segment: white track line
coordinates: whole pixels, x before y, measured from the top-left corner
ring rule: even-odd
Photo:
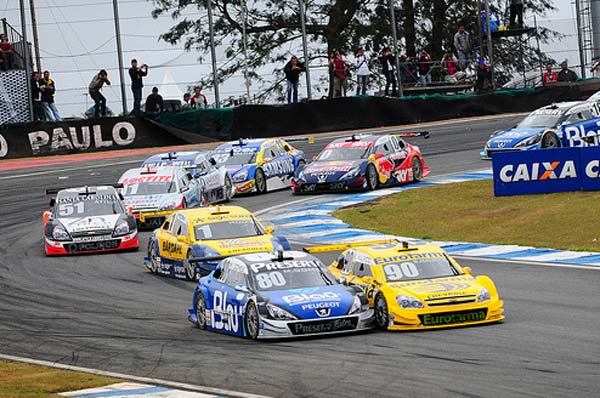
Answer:
[[[131,160],[127,161],[108,163],[95,165],[91,165],[71,168],[61,169],[42,171],[24,174],[5,176],[0,177],[0,180],[18,179],[19,178],[36,176],[74,171],[99,168],[103,167],[130,164],[136,163],[141,164],[141,160]]]
[[[79,372],[114,378],[127,380],[156,385],[171,387],[179,389],[235,398],[268,398],[268,396],[253,394],[239,392],[216,388],[205,386],[194,385],[186,383],[174,382],[153,378],[136,376],[94,369],[68,365],[42,360],[2,354],[0,354],[0,359],[49,367],[59,369]]]
[[[454,255],[450,254],[451,257],[456,258],[468,260],[475,260],[485,262],[507,263],[514,264],[532,265],[539,266],[556,267],[560,268],[583,269],[600,271],[600,266],[586,265],[569,264],[553,263],[545,262],[527,261],[507,259],[497,259],[482,257],[476,257],[461,255]]]

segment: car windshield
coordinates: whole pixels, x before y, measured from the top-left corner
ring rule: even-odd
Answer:
[[[256,221],[252,219],[245,219],[241,220],[231,220],[206,224],[196,225],[194,228],[195,236],[196,240],[204,240],[227,239],[250,237],[263,235],[265,233]]]
[[[336,283],[334,278],[324,266],[321,262],[316,260],[303,260],[275,261],[271,263],[250,264],[250,270],[255,272],[249,272],[250,282],[254,289],[261,291],[267,291],[310,288],[331,285]]]
[[[332,161],[347,160],[362,159],[366,158],[371,148],[372,147],[340,147],[330,148],[329,146],[325,149],[318,155],[317,160],[324,161]]]
[[[76,193],[74,194],[61,195],[56,199],[55,213],[60,217],[70,217],[93,216],[120,214],[125,212],[121,203],[115,195],[109,194],[80,195]]]
[[[217,152],[213,153],[213,157],[219,165],[233,165],[248,164],[252,164],[256,162],[256,152],[238,152],[225,151],[221,152]]]
[[[529,115],[517,125],[518,128],[522,128],[553,127],[557,126],[561,119],[562,113],[533,113]]]
[[[412,280],[436,278],[443,277],[454,276],[459,274],[458,270],[451,264],[447,257],[443,257],[427,258],[414,258],[409,261],[387,264],[383,264],[383,269],[387,282],[394,282]]]
[[[172,193],[176,193],[176,185],[174,181],[166,182],[160,182],[156,181],[154,182],[138,182],[130,184],[124,185],[123,194],[125,196],[150,195]]]

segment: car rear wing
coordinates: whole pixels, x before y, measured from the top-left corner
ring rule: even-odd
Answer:
[[[54,195],[63,190],[70,189],[79,188],[83,188],[81,187],[54,187],[52,188],[47,188],[45,191],[46,196],[49,195]],[[95,185],[92,187],[111,186],[116,189],[122,189],[124,184],[120,183],[116,183],[114,184],[101,184]],[[97,192],[93,191],[93,192],[89,190],[90,186],[85,186],[86,191],[85,192],[81,192],[80,195],[87,195],[94,194]]]
[[[394,133],[392,135],[405,138],[406,137],[422,137],[425,139],[429,139],[430,137],[430,132],[428,131],[418,131],[414,132],[410,132]]]
[[[418,248],[409,246],[408,242],[397,239],[385,239],[383,240],[379,240],[359,242],[327,245],[323,245],[304,247],[303,250],[304,251],[311,254],[318,253],[332,252],[343,251],[351,248],[360,247],[380,245],[387,244],[397,244],[398,248],[397,249],[401,251],[418,250]]]
[[[305,137],[282,137],[282,141],[283,140],[289,143],[296,142],[308,142],[308,144],[313,144],[315,143],[314,136],[307,136]]]

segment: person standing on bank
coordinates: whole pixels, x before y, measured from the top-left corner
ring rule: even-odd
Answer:
[[[204,109],[208,108],[208,102],[206,97],[202,92],[201,94],[201,89],[199,86],[195,86],[197,87],[194,87],[194,94],[191,99],[191,105],[193,109]]]
[[[370,72],[369,67],[369,63],[370,59],[368,55],[362,47],[358,49],[356,54],[355,65],[357,73],[357,91],[356,95],[366,95],[366,92],[368,84],[368,80]]]
[[[42,105],[42,95],[45,87],[40,79],[40,75],[39,72],[33,72],[31,76],[31,82],[30,80],[31,88],[32,99],[33,111],[33,115],[34,121],[45,121],[45,116],[44,111]]]
[[[160,113],[164,111],[164,102],[162,96],[158,92],[158,88],[153,86],[152,90],[152,94],[147,97],[145,105],[145,111],[148,113]]]
[[[142,78],[147,76],[148,72],[148,65],[143,63],[139,69],[137,59],[131,59],[131,68],[129,69],[129,73],[131,80],[131,87],[133,94],[133,109],[131,113],[133,115],[137,115],[141,112],[140,109],[140,105],[142,97],[143,82]]]
[[[565,61],[561,63],[561,70],[558,74],[558,81],[561,82],[575,82],[578,78],[577,74],[573,71],[568,68],[568,65],[566,61]]]
[[[102,69],[99,72],[92,80],[89,85],[89,93],[91,97],[95,102],[94,109],[94,117],[106,116],[106,98],[102,95],[100,91],[105,83],[108,85],[111,85],[111,83],[108,79],[106,70]]]
[[[49,71],[43,71],[43,78],[40,83],[45,87],[42,93],[42,105],[47,121],[61,121],[62,119],[55,104],[54,97],[56,91],[55,84],[54,80],[51,79]]]
[[[389,89],[392,85],[392,96],[397,96],[397,85],[395,67],[395,59],[389,47],[383,49],[382,55],[380,58],[380,62],[382,66],[382,70],[386,81],[385,92],[385,96],[389,96]]]
[[[457,32],[454,37],[454,45],[457,51],[460,69],[465,70],[469,65],[469,60],[471,56],[471,38],[469,33],[465,29],[464,24],[461,24]]]
[[[522,30],[523,26],[523,9],[524,5],[523,0],[510,0],[510,22],[509,26],[512,30],[516,27]],[[514,23],[518,21],[518,26]]]
[[[287,85],[287,103],[298,103],[298,89],[299,77],[300,73],[306,71],[304,64],[299,62],[296,56],[292,56],[290,60],[284,67],[284,72],[286,77]]]

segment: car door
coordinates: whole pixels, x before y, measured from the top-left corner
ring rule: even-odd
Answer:
[[[226,259],[221,262],[221,271],[219,277],[211,280],[213,317],[212,318],[212,327],[217,330],[232,334],[240,335],[244,332],[241,320],[241,310],[239,294],[230,283],[236,283],[239,279],[239,272],[231,267],[231,262]]]
[[[189,240],[188,227],[184,216],[179,213],[174,213],[171,217],[170,227],[168,231],[161,231],[161,238],[159,241],[159,247],[161,256],[165,258],[179,262],[181,262],[186,258]],[[179,240],[179,236],[187,236],[188,242],[183,242]]]
[[[395,165],[391,157],[393,149],[389,136],[384,136],[376,141],[375,145],[374,150],[375,161],[379,172],[379,178],[381,183],[384,184],[388,182],[395,167]]]
[[[276,140],[274,146],[277,157],[276,158],[277,164],[278,162],[279,173],[278,175],[282,177],[289,177],[293,176],[294,172],[294,158],[289,152],[285,150],[284,145],[281,140]]]
[[[182,171],[178,173],[178,178],[179,190],[184,196],[186,201],[187,207],[194,207],[200,205],[200,199],[202,195],[202,184],[189,173]]]

